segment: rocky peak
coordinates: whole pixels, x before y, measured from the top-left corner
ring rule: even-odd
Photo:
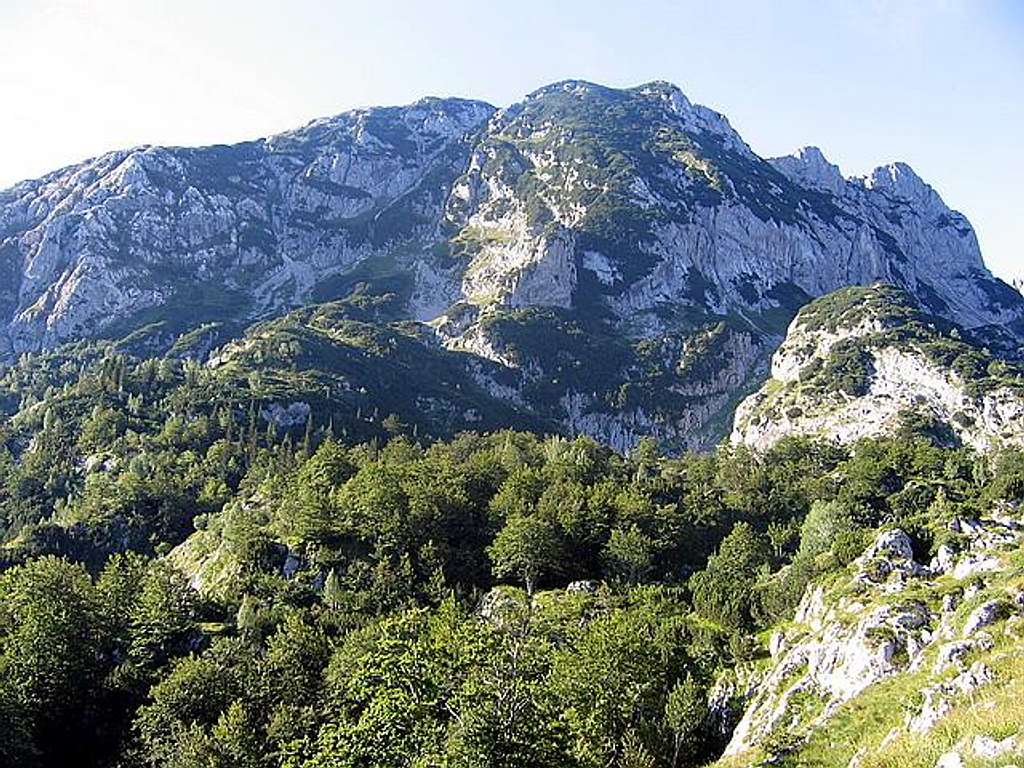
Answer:
[[[284,132],[268,138],[266,142],[271,150],[288,150],[304,142],[333,143],[340,141],[351,141],[361,145],[375,144],[381,146],[390,145],[393,149],[412,150],[420,148],[415,139],[451,139],[462,135],[482,125],[495,111],[495,107],[484,102],[457,98],[426,97],[404,107],[370,107],[351,110],[332,116],[312,121],[300,129]],[[415,142],[411,145],[406,143],[410,138]]]
[[[665,81],[655,81],[637,87],[632,90],[644,96],[661,98],[668,105],[672,113],[680,119],[688,131],[709,133],[719,137],[727,148],[745,154],[753,155],[752,151],[732,126],[725,115],[702,105],[692,103],[678,86]]]
[[[897,199],[913,203],[926,209],[947,208],[935,190],[922,180],[908,164],[901,162],[895,162],[890,164],[877,167],[869,174],[858,181],[867,189],[880,192]]]
[[[628,89],[616,89],[582,80],[565,80],[541,88],[529,94],[521,104],[542,103],[557,105],[559,99],[567,95],[573,97],[578,104],[600,109],[602,105],[619,104],[637,98],[659,105],[663,111],[661,117],[689,133],[714,135],[728,149],[753,156],[752,152],[724,115],[700,104],[693,103],[678,86],[666,81],[654,81]],[[505,111],[517,115],[519,105],[514,105]]]
[[[829,162],[820,149],[814,146],[805,146],[792,155],[772,158],[769,161],[775,168],[794,181],[810,187],[821,189],[836,195],[842,194],[847,183],[838,166]]]

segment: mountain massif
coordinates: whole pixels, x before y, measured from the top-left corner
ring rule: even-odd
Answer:
[[[506,109],[452,98],[352,111],[278,136],[231,146],[120,150],[0,192],[0,768],[670,768],[779,766],[797,768],[1004,768],[1024,762],[1024,296],[987,272],[971,225],[902,162],[848,179],[814,147],[785,158],[759,158],[723,117],[662,82],[620,90],[572,80],[545,87]]]
[[[130,338],[132,349],[204,357],[252,323],[310,304],[348,299],[354,292],[387,297],[386,320],[475,386],[485,401],[570,432],[584,432],[625,451],[647,434],[674,450],[709,446],[727,432],[736,402],[760,383],[791,317],[807,300],[846,286],[886,282],[905,288],[928,311],[969,329],[985,342],[1016,350],[1024,315],[1024,298],[986,271],[972,227],[905,164],[883,165],[864,178],[847,179],[814,148],[774,160],[758,157],[720,114],[691,102],[676,87],[660,82],[623,90],[570,80],[548,86],[505,109],[459,99],[426,99],[406,107],[356,110],[260,141],[194,149],[145,147],[108,154],[0,192],[0,354],[10,357],[85,337]],[[457,397],[435,399],[453,426],[474,427]],[[414,377],[403,382],[405,390],[432,389]]]

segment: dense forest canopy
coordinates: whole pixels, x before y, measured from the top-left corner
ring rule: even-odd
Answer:
[[[1024,453],[983,454],[934,444],[925,430],[844,447],[787,439],[763,455],[724,447],[712,454],[666,457],[648,440],[626,458],[588,439],[507,431],[430,439],[395,416],[310,410],[304,419],[276,424],[259,378],[232,379],[191,361],[131,358],[100,342],[26,358],[0,372],[0,533],[0,762],[13,766],[612,766],[701,765],[719,755],[736,715],[735,693],[720,685],[721,672],[763,654],[758,634],[791,615],[809,580],[845,567],[865,549],[875,528],[900,525],[924,556],[945,541],[944,520],[1024,496]]]

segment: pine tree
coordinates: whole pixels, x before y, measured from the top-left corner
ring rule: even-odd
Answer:
[[[328,574],[324,583],[322,598],[324,603],[329,609],[334,610],[340,609],[343,603],[344,590],[339,577],[333,568]]]

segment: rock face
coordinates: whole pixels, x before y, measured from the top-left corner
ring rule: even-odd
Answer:
[[[809,305],[794,319],[786,338],[773,357],[770,380],[737,408],[732,442],[764,450],[787,435],[816,435],[844,442],[910,429],[926,432],[939,441],[968,444],[983,451],[1001,444],[1024,445],[1024,372],[1019,366],[994,358],[990,352],[968,341],[971,333],[923,311],[915,299],[902,290],[881,286],[846,289]]]
[[[813,727],[826,721],[838,707],[875,683],[907,669],[931,640],[933,619],[925,605],[917,601],[873,606],[863,599],[847,598],[834,605],[826,602],[823,588],[809,589],[797,609],[795,623],[809,633],[795,641],[776,640],[774,644],[788,649],[776,655],[777,660],[754,694],[724,754],[743,754],[778,730],[792,727],[796,715],[802,727]],[[871,591],[886,591],[886,585],[903,583],[906,574],[921,571],[909,552],[909,540],[903,531],[885,532],[857,563],[857,583],[870,585]],[[868,568],[880,559],[887,564],[884,578],[879,582],[876,568]]]
[[[448,187],[464,166],[466,135],[484,123],[494,109],[479,102],[428,99],[404,108],[361,110],[318,121],[296,131],[244,144],[193,149],[146,147],[114,152],[0,192],[0,262],[13,278],[11,293],[0,298],[9,346],[18,353],[154,317],[182,318],[192,309],[199,318],[250,318],[310,300],[318,283],[374,256],[391,252],[396,243],[430,233],[438,224]]]
[[[997,328],[1011,342],[1020,329],[1024,298],[985,270],[971,225],[904,164],[884,165],[865,178],[847,179],[814,148],[770,161],[756,156],[722,115],[690,102],[675,86],[658,82],[623,91],[571,80],[548,86],[505,109],[458,99],[426,99],[405,107],[356,110],[274,137],[242,144],[193,149],[150,147],[114,152],[0,192],[0,358],[97,335],[118,337],[142,327],[161,329],[171,343],[177,335],[214,320],[235,327],[300,305],[346,296],[356,284],[369,284],[401,297],[403,318],[431,323],[440,344],[516,368],[526,388],[510,393],[544,415],[627,448],[649,433],[673,447],[700,447],[721,432],[737,397],[758,382],[790,316],[803,302],[847,285],[885,281],[904,287],[932,312],[970,328]],[[578,355],[567,338],[579,332],[594,341]],[[527,351],[523,336],[536,336],[546,349]],[[541,400],[529,388],[542,379],[549,383]],[[586,368],[592,375],[575,381],[565,370]],[[724,322],[710,346],[705,338]]]

